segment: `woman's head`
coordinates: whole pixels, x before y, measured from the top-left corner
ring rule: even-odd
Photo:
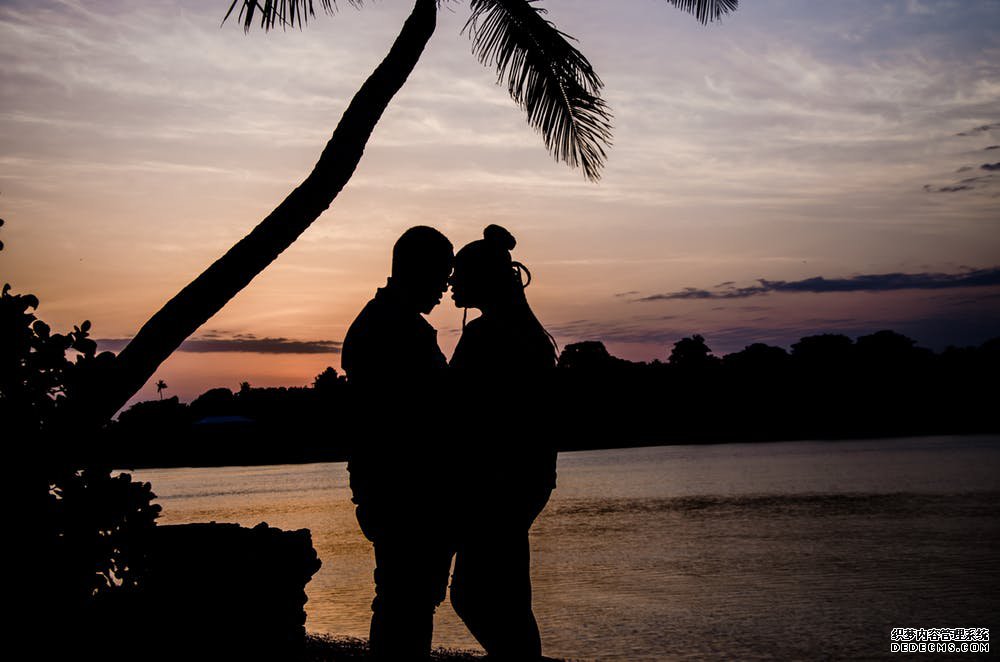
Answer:
[[[451,279],[452,297],[458,307],[471,308],[499,308],[524,301],[522,276],[523,266],[513,261],[510,252],[516,244],[514,237],[505,229],[497,225],[490,225],[484,231],[483,239],[471,242],[460,250],[455,256],[455,269]]]
[[[531,281],[530,271],[520,263],[512,260],[510,252],[516,245],[516,241],[509,231],[497,225],[491,225],[484,229],[483,239],[470,242],[456,254],[454,271],[451,277],[452,297],[458,308],[478,308],[487,316],[506,319],[513,329],[518,329],[518,340],[540,348],[541,355],[554,361],[555,343],[539,322],[528,305],[524,290]]]

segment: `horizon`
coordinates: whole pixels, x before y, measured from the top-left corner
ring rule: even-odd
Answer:
[[[665,360],[673,343],[697,332],[720,357],[757,341],[784,347],[809,334],[842,333],[852,338],[890,328],[935,351],[1000,337],[1000,111],[1000,5],[972,5],[957,11],[940,2],[748,3],[716,25],[703,26],[673,7],[548,0],[549,19],[575,38],[604,81],[615,120],[614,143],[600,184],[551,158],[514,104],[470,53],[463,8],[440,13],[437,32],[413,74],[378,125],[355,176],[328,212],[267,270],[191,338],[200,351],[176,351],[132,401],[155,398],[156,379],[167,381],[174,396],[221,386],[304,386],[329,365],[340,371],[338,345],[355,314],[385,280],[393,241],[407,227],[425,223],[440,228],[459,248],[496,222],[518,238],[513,258],[525,262],[536,279],[526,293],[540,319],[560,344],[600,339],[613,355],[635,361]],[[394,39],[410,3],[383,3],[315,18],[303,31],[245,34],[233,20],[219,27],[228,4],[185,2],[135,7],[117,0],[85,6],[73,0],[6,3],[0,10],[3,105],[0,109],[0,215],[3,219],[5,282],[41,300],[37,315],[60,333],[90,318],[96,340],[127,339],[158,308],[254,226],[306,175],[349,99]],[[448,356],[457,341],[462,315],[447,296],[429,317]]]

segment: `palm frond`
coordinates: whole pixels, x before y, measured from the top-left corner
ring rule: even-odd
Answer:
[[[533,0],[470,0],[471,16],[466,24],[476,56],[485,66],[496,66],[499,82],[505,80],[512,99],[526,111],[530,126],[541,132],[546,146],[556,159],[581,168],[588,179],[597,181],[606,158],[605,147],[610,146],[612,116],[607,105],[600,95],[603,84],[586,57],[570,43],[571,38],[542,16],[546,11]]]
[[[739,0],[667,0],[669,3],[682,10],[692,14],[703,24],[719,19],[724,15],[737,10]]]
[[[273,29],[276,25],[280,25],[283,29],[287,27],[303,27],[315,13],[313,0],[233,0],[222,22],[224,23],[230,17],[237,5],[241,5],[238,20],[242,22],[247,33],[253,25],[255,14],[259,19],[260,27],[266,31]],[[336,9],[336,0],[319,0],[319,4],[326,13],[333,13]],[[363,4],[363,0],[347,0],[348,4],[359,8]]]

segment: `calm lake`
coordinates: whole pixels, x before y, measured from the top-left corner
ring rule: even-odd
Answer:
[[[995,635],[1000,625],[1000,435],[881,440],[676,446],[564,453],[559,456],[558,488],[532,530],[534,603],[546,655],[587,660],[902,658],[934,659],[934,655],[891,655],[889,634],[892,627],[988,627]],[[141,471],[135,477],[152,483],[163,510],[161,523],[236,522],[251,526],[263,521],[285,529],[310,528],[323,566],[308,586],[308,631],[366,638],[373,590],[373,553],[355,522],[345,463]],[[476,644],[446,601],[436,615],[434,645],[475,648]],[[974,659],[966,653],[948,659]]]

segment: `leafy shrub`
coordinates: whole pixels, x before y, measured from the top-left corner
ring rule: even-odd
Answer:
[[[25,517],[30,566],[37,568],[41,585],[35,588],[64,608],[88,604],[103,594],[135,588],[141,581],[144,546],[160,509],[149,484],[133,482],[128,474],[113,475],[111,468],[94,465],[96,443],[107,421],[94,421],[85,410],[87,391],[100,386],[100,376],[113,367],[114,355],[109,352],[97,354],[97,345],[89,336],[91,324],[87,320],[67,334],[55,333],[32,312],[40,305],[37,296],[12,294],[10,284],[4,284],[0,298],[0,419],[7,439],[18,439],[20,447],[10,450],[20,469],[14,483],[21,507],[19,514]],[[66,353],[75,352],[73,361]]]

